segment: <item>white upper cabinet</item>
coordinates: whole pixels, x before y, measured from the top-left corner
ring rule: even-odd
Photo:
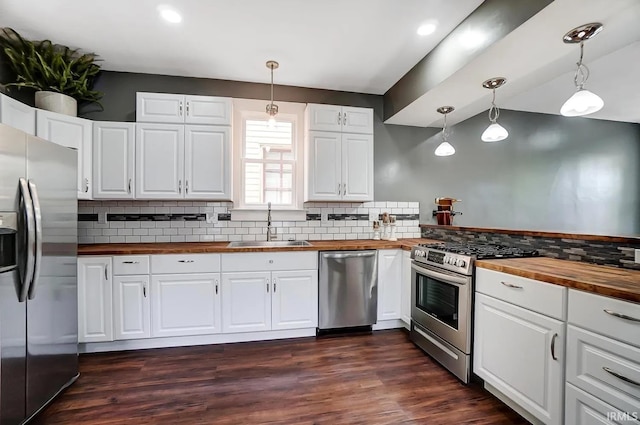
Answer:
[[[35,109],[4,94],[0,94],[0,123],[5,124],[23,131],[34,136],[36,133],[36,114]]]
[[[369,108],[346,107],[342,107],[342,132],[350,133],[373,134],[373,109]]]
[[[231,128],[223,126],[197,126],[187,125],[185,129],[185,199],[231,199]]]
[[[306,197],[305,201],[368,201],[373,200],[373,135],[310,131],[307,136],[307,142]]]
[[[135,142],[135,124],[131,123],[107,122],[93,122],[94,131],[93,138],[93,198],[98,199],[134,199],[134,164]]]
[[[373,109],[314,104],[307,104],[305,116],[307,130],[305,148],[305,201],[355,201],[360,202],[373,200],[374,177],[373,172],[374,162]]]
[[[184,123],[184,95],[155,93],[146,93],[138,92],[136,98],[136,122],[171,123]]]
[[[308,104],[306,111],[307,129],[313,131],[326,131],[356,133],[367,134],[373,134],[373,109],[369,108],[348,107],[332,105],[314,104]]]
[[[184,126],[167,124],[136,124],[136,174],[135,178],[136,198],[141,199],[183,199],[184,133]]]
[[[174,94],[150,93],[138,92],[136,104],[136,122],[163,123],[177,123],[216,125],[231,125],[232,100],[228,98],[205,96],[197,96]]]
[[[334,200],[341,199],[342,193],[342,141],[340,133],[312,131],[308,133],[307,148],[307,153],[308,159],[305,174],[307,181],[307,196],[308,200]]]
[[[92,199],[92,134],[93,126],[90,120],[64,115],[48,111],[38,109],[36,113],[36,135],[41,138],[45,139],[60,145],[68,147],[77,151],[78,165],[77,185],[78,199]]]
[[[341,199],[345,201],[366,201],[373,200],[374,175],[373,170],[373,135],[357,134],[348,134],[344,133],[342,136],[342,181],[343,187]]]
[[[197,96],[189,95],[185,97],[185,123],[190,124],[215,125],[231,125],[232,119],[232,98],[227,98],[204,96]]]

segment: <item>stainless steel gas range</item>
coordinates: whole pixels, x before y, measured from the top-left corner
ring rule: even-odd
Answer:
[[[538,256],[537,251],[506,247],[498,245],[478,244],[436,243],[413,246],[412,253],[411,325],[410,338],[415,344],[448,369],[462,381],[468,383],[471,375],[472,329],[472,308],[473,304],[475,259],[527,257]]]

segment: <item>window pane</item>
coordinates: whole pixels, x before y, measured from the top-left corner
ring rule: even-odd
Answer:
[[[292,199],[292,192],[288,191],[284,191],[286,192],[281,192],[282,197],[282,201],[280,201],[284,204],[290,204],[293,202]]]
[[[262,182],[263,168],[263,164],[255,163],[246,163],[245,166],[244,180],[245,192],[245,203],[250,204],[257,204],[262,203],[261,197],[263,186]]]
[[[264,154],[269,155],[271,150],[292,151],[292,132],[293,126],[291,122],[279,122],[272,128],[269,127],[267,120],[245,120],[245,158],[254,159],[262,159]],[[274,153],[274,159],[280,159],[280,153]]]

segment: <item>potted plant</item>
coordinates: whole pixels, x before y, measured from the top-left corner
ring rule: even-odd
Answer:
[[[0,48],[15,76],[15,80],[6,85],[21,88],[31,88],[36,90],[35,97],[35,107],[77,117],[77,102],[99,103],[103,93],[92,89],[101,67],[97,63],[97,55],[93,53],[81,53],[78,49],[74,49],[53,43],[49,40],[37,41],[26,40],[11,28],[1,28],[0,33]]]

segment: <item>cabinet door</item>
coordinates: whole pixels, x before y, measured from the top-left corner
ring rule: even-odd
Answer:
[[[563,423],[564,377],[563,373],[565,357],[565,324],[557,320],[476,292],[475,307],[474,372],[545,424],[559,425]]]
[[[374,164],[373,159],[373,135],[349,134],[342,134],[342,172],[343,194],[342,199],[345,201],[368,201],[373,200],[374,173],[373,168]]]
[[[36,114],[35,109],[4,94],[0,94],[0,123],[2,123],[23,131],[34,136],[36,133]]]
[[[304,271],[284,271],[272,273],[272,330],[287,329],[310,328],[317,328],[318,316],[318,270],[306,270]]]
[[[150,337],[150,313],[149,290],[149,279],[148,275],[142,275],[140,276],[116,276],[113,283],[114,335],[115,340],[137,339]]]
[[[630,412],[624,412],[604,402],[598,398],[568,383],[566,386],[565,425],[614,425],[637,424],[640,419],[640,412],[636,409]]]
[[[219,273],[210,273],[206,274],[162,275],[152,275],[151,297],[152,326],[151,337],[179,336],[213,334],[220,332],[220,277]]]
[[[113,341],[112,293],[111,257],[79,257],[78,262],[78,342],[82,343],[95,342]]]
[[[317,131],[327,131],[340,132],[342,129],[342,107],[334,105],[312,104],[307,104],[306,115],[308,130]]]
[[[402,307],[401,298],[402,250],[378,250],[378,320],[388,320],[401,318],[401,311]]]
[[[222,302],[223,322],[223,332],[228,333],[262,331],[271,329],[271,277],[269,272],[242,272],[238,273],[222,273],[222,288],[223,298]]]
[[[216,125],[231,126],[232,99],[228,98],[204,96],[185,96],[186,106],[186,112],[185,123],[190,124],[197,124]]]
[[[186,126],[185,131],[185,198],[196,199],[231,200],[231,149],[230,140],[231,128],[220,126]]]
[[[91,170],[92,162],[92,122],[88,120],[64,115],[48,111],[41,110],[37,110],[36,115],[36,120],[37,124],[36,135],[41,138],[48,140],[59,145],[65,146],[77,151],[78,170],[77,183],[78,199],[91,199],[92,189],[92,174]]]
[[[185,119],[184,106],[184,95],[175,94],[149,93],[138,92],[136,95],[136,122],[164,123],[184,123]]]
[[[158,124],[136,124],[136,150],[135,154],[136,162],[135,172],[136,198],[141,199],[178,199],[183,198],[184,134],[184,125]]]
[[[102,122],[94,122],[93,147],[93,198],[98,199],[134,199],[133,179],[134,173],[135,127],[134,123]]]
[[[340,133],[322,132],[314,132],[308,133],[307,154],[307,167],[306,171],[307,185],[307,201],[320,201],[327,200],[334,201],[342,199],[341,137]]]
[[[348,133],[373,134],[373,120],[374,118],[373,109],[369,108],[346,107],[342,107],[342,131]]]
[[[412,304],[411,293],[411,260],[409,251],[402,251],[402,267],[401,298],[401,319],[408,325],[410,325],[411,317],[411,308]]]

